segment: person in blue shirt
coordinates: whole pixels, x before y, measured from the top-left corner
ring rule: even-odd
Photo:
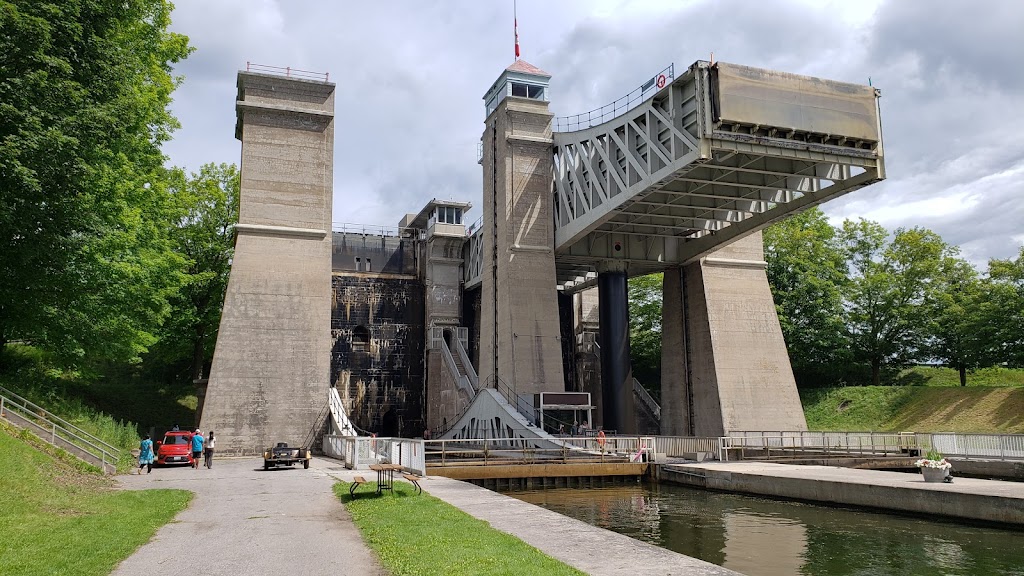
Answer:
[[[192,467],[198,470],[200,459],[202,457],[205,438],[201,435],[201,430],[197,428],[191,439],[192,449],[192,458],[193,456]]]
[[[153,448],[153,443],[148,433],[141,442],[139,449],[139,466],[137,474],[141,474],[142,468],[147,466],[147,474],[151,473],[152,468],[155,458]]]

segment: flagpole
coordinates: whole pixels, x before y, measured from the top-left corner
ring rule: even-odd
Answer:
[[[515,59],[518,60],[520,55],[520,52],[518,36],[517,13],[517,0],[513,0],[514,10],[514,49]]]

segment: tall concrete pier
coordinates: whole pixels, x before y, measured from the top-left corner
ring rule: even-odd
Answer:
[[[302,446],[313,431],[316,418],[327,402],[331,343],[331,225],[333,182],[334,84],[240,71],[238,78],[236,137],[242,141],[240,213],[234,257],[201,422],[203,431],[216,430],[218,451],[230,453],[255,453],[277,441]]]
[[[662,352],[662,404],[661,433],[667,435],[721,436],[731,431],[748,430],[806,430],[806,423],[765,270],[762,235],[757,232],[722,248],[692,264],[665,271],[663,289]]]
[[[556,286],[551,186],[552,160],[551,116],[546,97],[549,75],[520,59],[504,71],[485,96],[488,116],[483,137],[483,249],[480,352],[480,378],[483,386],[492,386],[499,381],[511,387],[520,395],[564,391]]]

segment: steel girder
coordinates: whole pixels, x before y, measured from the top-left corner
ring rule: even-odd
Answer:
[[[571,290],[592,284],[592,273],[601,261],[626,260],[631,275],[648,273],[695,260],[728,243],[763,228],[794,213],[885,178],[881,137],[875,142],[784,127],[752,125],[720,121],[715,68],[707,62],[699,62],[643,104],[606,123],[582,131],[554,134],[554,206],[556,262],[560,287]],[[877,102],[873,102],[874,122],[878,122]]]

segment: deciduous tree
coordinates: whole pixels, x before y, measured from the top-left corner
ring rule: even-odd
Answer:
[[[174,292],[181,260],[171,251],[167,235],[169,214],[160,147],[177,124],[167,109],[176,82],[170,67],[189,53],[187,38],[167,31],[171,6],[163,0],[0,0],[0,247],[0,345],[15,339],[38,344],[69,359],[84,357],[127,359],[137,357],[153,340],[153,331],[167,311],[167,297]]]

